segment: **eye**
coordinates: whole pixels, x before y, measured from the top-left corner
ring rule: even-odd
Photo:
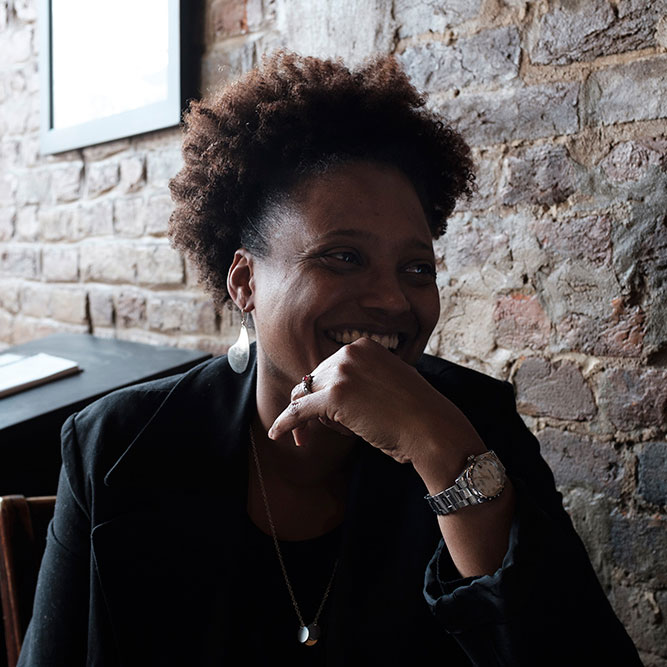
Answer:
[[[348,250],[333,250],[335,251],[330,251],[322,255],[322,258],[329,263],[336,265],[346,264],[349,265],[357,265],[361,264],[361,258],[357,252]]]
[[[421,263],[416,263],[406,266],[404,270],[408,273],[415,275],[435,277],[436,273],[435,267],[431,264],[427,262],[419,262]]]

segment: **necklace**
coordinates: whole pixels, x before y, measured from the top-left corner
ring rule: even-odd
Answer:
[[[305,624],[290,581],[287,573],[272,517],[262,474],[256,445],[251,426],[250,431],[250,439],[260,487],[275,549],[286,586],[290,596],[293,607],[300,625],[297,636],[299,642],[308,646],[312,646],[316,644],[321,635],[321,631],[318,622],[331,588],[338,564],[338,558],[334,564],[333,570],[313,622],[309,626]]]

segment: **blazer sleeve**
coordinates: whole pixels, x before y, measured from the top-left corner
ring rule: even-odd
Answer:
[[[74,415],[67,420],[62,431],[63,451],[63,464],[60,474],[54,517],[50,523],[47,536],[47,543],[38,578],[32,618],[25,636],[17,667],[44,667],[59,665],[77,666],[86,664],[88,626],[90,559],[90,518],[80,491],[82,485],[75,473],[80,469],[74,424]]]
[[[445,545],[441,542],[427,569],[424,592],[431,609],[446,631],[455,637],[475,666],[600,665],[626,667],[642,666],[636,649],[611,607],[592,567],[584,547],[564,509],[550,469],[539,453],[539,444],[516,411],[512,386],[503,382],[498,415],[498,442],[487,443],[501,458],[516,490],[517,506],[511,530],[509,547],[501,567],[493,575],[461,579],[451,578],[455,569]]]

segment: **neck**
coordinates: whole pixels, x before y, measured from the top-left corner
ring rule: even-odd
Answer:
[[[324,534],[343,521],[351,460],[358,445],[358,439],[344,436],[316,422],[309,424],[308,445],[296,447],[291,432],[277,441],[269,440],[267,433],[274,420],[289,403],[289,389],[277,391],[274,383],[263,382],[259,366],[256,398],[257,412],[251,425],[254,442],[258,452],[265,488],[279,539],[296,540],[309,539]],[[250,451],[249,460],[248,512],[254,523],[266,533],[270,532],[253,456]]]
[[[281,478],[285,484],[298,487],[320,486],[343,474],[348,465],[352,452],[358,447],[358,439],[340,434],[316,421],[309,422],[306,427],[307,432],[306,445],[297,448],[291,432],[276,441],[270,440],[267,434],[271,426],[280,413],[289,405],[292,386],[285,382],[280,387],[276,379],[263,372],[262,364],[258,364],[258,371],[256,395],[256,407],[257,411],[253,424],[253,433],[260,456],[269,475]]]

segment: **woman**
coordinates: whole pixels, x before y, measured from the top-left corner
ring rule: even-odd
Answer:
[[[403,664],[510,665],[640,665],[635,649],[608,604],[568,518],[536,443],[515,411],[511,386],[422,353],[440,313],[432,239],[442,233],[457,197],[470,193],[473,180],[469,151],[462,138],[432,115],[392,58],[380,59],[353,73],[338,63],[278,54],[210,100],[193,104],[186,117],[183,169],[170,185],[177,206],[171,218],[171,239],[197,266],[203,283],[219,306],[231,300],[244,316],[241,335],[228,356],[211,360],[186,374],[114,393],[68,420],[63,430],[63,467],[57,507],[20,665],[263,665],[276,660],[309,665]],[[245,320],[252,317],[257,345],[248,348]]]

